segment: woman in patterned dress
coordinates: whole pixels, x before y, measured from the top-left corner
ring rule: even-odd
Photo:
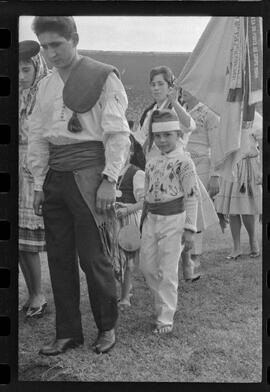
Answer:
[[[39,44],[34,41],[23,41],[19,43],[19,259],[20,265],[26,284],[28,290],[29,296],[25,303],[19,309],[25,311],[28,318],[32,318],[41,317],[44,313],[47,304],[41,288],[41,266],[39,253],[45,251],[45,240],[43,219],[35,214],[33,209],[34,185],[33,178],[27,166],[26,160],[28,141],[28,121],[35,104],[36,93],[38,88],[38,82],[47,75],[49,71],[43,58],[39,52],[40,48]]]
[[[214,164],[212,158],[212,153],[215,147],[215,141],[220,121],[219,116],[202,103],[198,101],[198,99],[185,90],[182,90],[182,97],[183,105],[196,123],[196,130],[191,133],[189,137],[186,149],[190,154],[196,168],[197,173],[205,188],[209,193],[210,197],[212,198],[219,192],[219,177],[214,168]],[[200,266],[200,257],[202,252],[203,232],[199,232],[194,237],[194,245],[191,251],[187,252],[183,251],[182,256],[184,264],[193,264],[196,266]],[[219,222],[223,223],[222,218]]]
[[[237,176],[231,181],[221,178],[220,190],[216,197],[215,202],[217,212],[229,215],[230,226],[233,242],[233,251],[225,258],[236,260],[242,255],[240,236],[242,223],[247,231],[249,238],[250,251],[249,256],[253,258],[261,256],[258,242],[256,238],[256,232],[255,228],[256,216],[260,216],[262,212],[262,173],[260,152],[262,151],[262,116],[256,111],[252,128],[248,131],[247,135],[250,147],[249,151],[237,165]]]

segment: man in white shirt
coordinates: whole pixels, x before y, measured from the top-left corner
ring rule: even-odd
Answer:
[[[110,66],[79,55],[77,51],[78,35],[73,17],[35,17],[32,27],[38,38],[46,58],[54,67],[52,74],[40,83],[35,106],[30,122],[28,163],[34,177],[35,194],[34,207],[36,214],[44,217],[48,258],[56,311],[56,340],[40,349],[40,355],[56,355],[84,343],[79,306],[80,289],[79,285],[78,254],[81,267],[86,275],[91,306],[98,331],[98,335],[93,347],[97,353],[106,353],[115,345],[115,325],[118,316],[116,290],[110,258],[110,244],[111,227],[110,212],[116,197],[116,181],[125,161],[129,147],[129,129],[125,114],[127,106],[127,97],[123,86],[117,75],[117,70]]]

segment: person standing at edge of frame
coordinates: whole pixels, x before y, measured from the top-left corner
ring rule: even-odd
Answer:
[[[116,343],[115,328],[118,315],[116,287],[110,258],[111,240],[111,214],[116,197],[116,182],[127,157],[130,144],[129,137],[130,133],[125,114],[128,102],[124,88],[119,78],[119,73],[114,67],[80,55],[77,51],[78,37],[76,25],[73,17],[64,16],[34,17],[32,27],[43,49],[45,57],[54,67],[53,73],[42,81],[30,127],[28,161],[35,180],[35,193],[34,208],[37,215],[43,215],[44,220],[49,266],[56,311],[56,339],[41,349],[39,354],[48,355],[56,355],[83,344],[84,339],[82,330],[80,308],[80,287],[77,252],[81,267],[86,276],[91,307],[98,330],[97,338],[92,346],[96,353],[107,353]]]
[[[34,193],[34,180],[26,162],[27,158],[27,151],[29,128],[29,120],[35,105],[39,81],[47,76],[49,71],[44,59],[40,53],[40,46],[37,41],[27,40],[19,42],[19,260],[21,269],[25,280],[29,295],[28,299],[19,307],[19,311],[25,313],[27,319],[43,317],[47,306],[47,302],[42,291],[42,286],[40,252],[45,251],[45,244],[44,225],[42,217],[35,215],[33,207]]]

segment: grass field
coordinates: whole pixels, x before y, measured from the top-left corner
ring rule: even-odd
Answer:
[[[81,274],[81,309],[85,340],[84,346],[55,357],[43,357],[38,355],[38,351],[41,346],[54,338],[54,308],[46,259],[46,255],[42,254],[43,268],[43,284],[48,302],[48,311],[43,319],[27,321],[20,314],[19,323],[19,381],[129,381],[204,382],[261,382],[262,352],[262,273],[261,258],[251,260],[248,256],[249,248],[246,232],[242,229],[243,256],[236,261],[224,259],[230,250],[231,242],[229,229],[223,234],[218,226],[214,226],[205,233],[204,246],[205,250],[202,259],[203,275],[200,280],[192,284],[185,283],[182,278],[182,271],[180,267],[179,301],[174,330],[170,336],[162,337],[151,334],[153,311],[152,297],[139,270],[134,272],[132,307],[120,314],[117,331],[118,343],[110,353],[103,355],[96,355],[89,346],[96,336],[97,331],[90,310],[85,278]],[[26,291],[23,279],[20,273],[19,280],[19,289],[20,303],[26,297]],[[257,232],[261,242],[261,227],[258,223]]]

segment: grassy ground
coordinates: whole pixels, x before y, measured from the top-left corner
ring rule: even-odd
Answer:
[[[132,298],[132,307],[120,314],[117,332],[118,342],[114,349],[106,355],[96,355],[89,346],[96,336],[96,328],[89,307],[85,278],[81,275],[81,308],[85,340],[84,346],[55,357],[43,357],[38,355],[38,351],[41,346],[54,338],[54,308],[46,259],[46,254],[42,255],[44,288],[48,302],[48,311],[43,319],[27,321],[20,314],[19,327],[19,381],[145,381],[212,382],[261,382],[262,345],[261,338],[262,331],[261,318],[262,310],[261,289],[261,258],[253,260],[248,257],[249,248],[246,233],[242,230],[244,256],[236,261],[224,259],[230,250],[231,244],[229,228],[223,235],[217,225],[206,231],[204,245],[205,251],[202,258],[203,276],[200,280],[192,284],[185,283],[182,279],[182,272],[180,268],[179,302],[174,331],[170,336],[162,337],[151,334],[153,307],[152,298],[140,272],[136,271],[134,275],[134,294]],[[21,274],[19,280],[19,294],[21,303],[27,294]],[[258,223],[258,231],[260,239],[261,229]]]

